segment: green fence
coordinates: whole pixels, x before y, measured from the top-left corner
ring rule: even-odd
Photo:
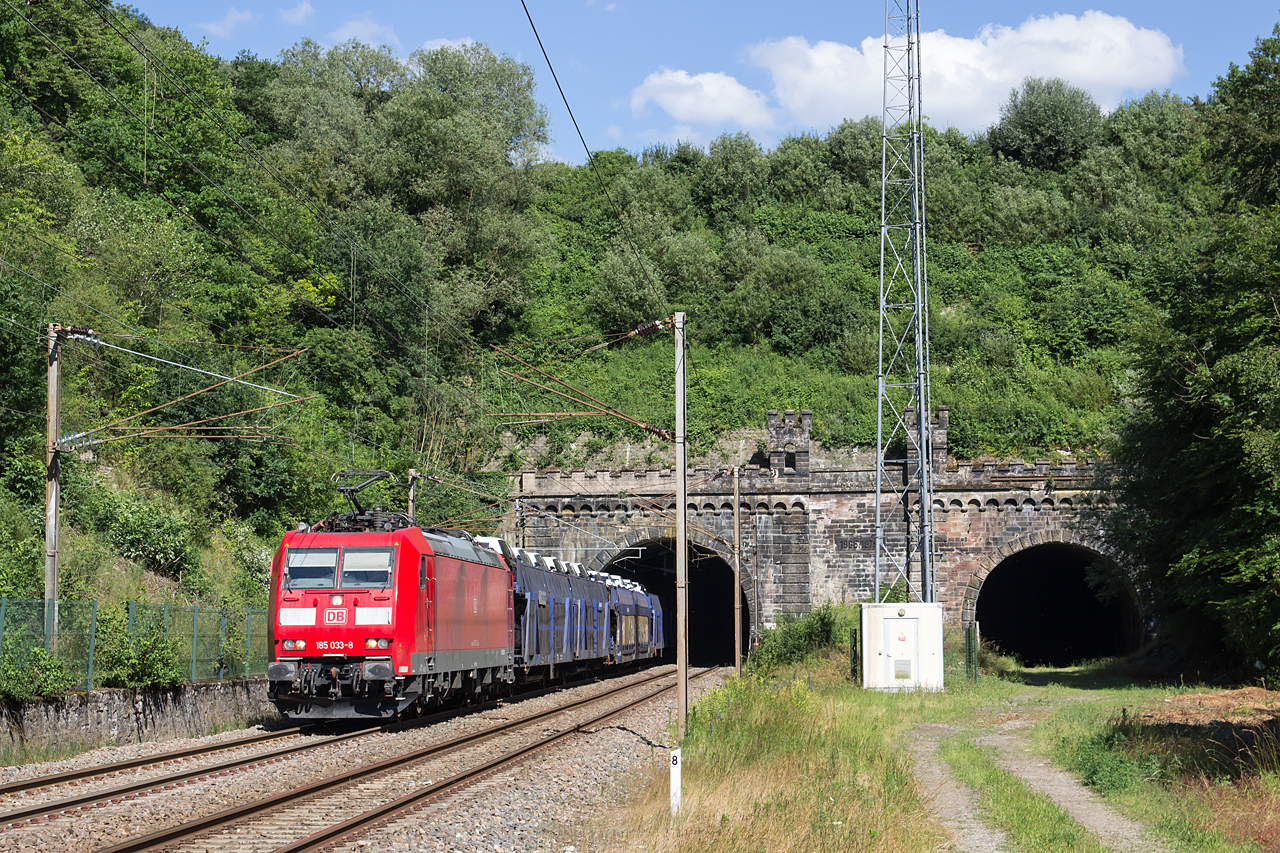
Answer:
[[[263,609],[230,609],[128,602],[128,632],[130,638],[160,638],[180,659],[190,682],[265,675],[268,660],[267,611]],[[0,598],[0,664],[7,673],[38,673],[40,667],[54,660],[74,683],[70,689],[89,689],[95,685],[95,653],[100,631],[98,602]]]

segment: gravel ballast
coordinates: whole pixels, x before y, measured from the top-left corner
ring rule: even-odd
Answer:
[[[622,784],[643,764],[667,753],[666,732],[674,712],[674,694],[667,694],[613,719],[596,731],[578,734],[445,800],[429,804],[358,841],[339,848],[353,850],[564,850],[574,842],[565,840],[593,808],[617,796]],[[110,845],[285,790],[491,726],[495,721],[524,717],[563,703],[567,696],[583,697],[600,694],[621,682],[643,679],[638,673],[523,700],[415,730],[370,735],[347,743],[321,747],[300,756],[212,778],[192,780],[174,788],[40,822],[0,830],[0,851],[83,851]],[[0,770],[0,782],[50,774],[246,736],[262,729],[225,732],[213,737],[99,749],[69,760]],[[146,774],[157,777],[170,770],[138,770],[72,787],[0,799],[0,811],[100,787],[109,788]],[[279,742],[217,753],[216,758],[199,760],[210,764],[279,747]],[[694,681],[693,695],[719,680],[713,676]]]

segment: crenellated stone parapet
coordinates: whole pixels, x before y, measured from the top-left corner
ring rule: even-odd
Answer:
[[[739,473],[744,585],[754,624],[772,622],[782,613],[802,613],[823,600],[858,600],[869,595],[874,585],[875,515],[875,469],[867,466],[812,466],[809,411],[769,412],[767,464],[742,466]],[[977,586],[991,569],[995,555],[1045,542],[1070,542],[1104,555],[1105,551],[1082,509],[1107,499],[1095,491],[1095,461],[1075,458],[988,461],[955,459],[946,455],[947,412],[943,409],[934,423],[934,516],[941,563],[936,568],[938,598],[953,618],[971,619]],[[661,468],[524,472],[515,476],[513,483],[522,521],[518,531],[530,548],[563,548],[562,555],[600,568],[624,549],[675,537],[675,471]],[[731,467],[693,467],[688,474],[690,541],[731,562],[733,558],[733,479]],[[891,541],[906,536],[906,524],[900,517],[886,522],[885,537]],[[515,515],[504,525],[515,535]]]

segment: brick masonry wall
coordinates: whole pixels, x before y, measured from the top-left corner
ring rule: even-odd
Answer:
[[[803,455],[793,469],[757,468],[741,472],[743,586],[753,619],[771,624],[783,613],[802,613],[824,601],[855,601],[867,598],[873,589],[875,516],[872,468],[810,469]],[[952,619],[970,620],[982,582],[1000,560],[1029,547],[1050,542],[1068,543],[1105,556],[1107,550],[1081,510],[1097,497],[1088,487],[1093,470],[1072,460],[1052,466],[1046,461],[1027,463],[1016,461],[997,466],[954,461],[935,477],[935,531],[940,563],[936,568],[938,597]],[[524,473],[516,484],[526,511],[525,543],[532,549],[568,549],[548,552],[601,569],[624,548],[674,538],[673,471],[627,471]],[[732,476],[704,469],[690,472],[690,541],[732,562]],[[905,534],[902,523],[886,527],[890,541]],[[760,601],[755,601],[755,573],[759,572]],[[517,541],[514,517],[506,530]]]

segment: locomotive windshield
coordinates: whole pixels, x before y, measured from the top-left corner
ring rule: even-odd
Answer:
[[[384,588],[391,585],[394,548],[360,547],[348,547],[343,549],[341,579],[341,589],[361,589]]]
[[[287,567],[288,574],[287,581],[287,589],[328,589],[334,587],[338,553],[338,548],[292,548],[288,550]]]

